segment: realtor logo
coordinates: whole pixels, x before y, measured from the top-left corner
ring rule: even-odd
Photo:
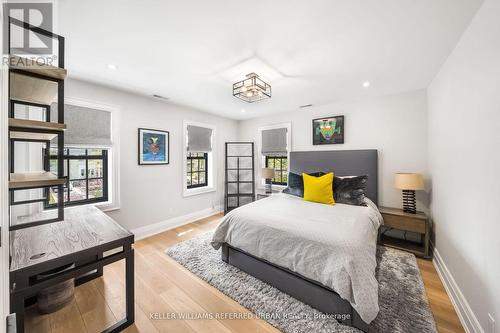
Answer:
[[[45,30],[52,31],[53,27],[53,6],[52,2],[35,2],[31,3],[25,2],[11,2],[3,4],[4,40],[4,52],[8,53],[10,40],[10,54],[52,55],[53,45],[53,39],[31,30],[23,29],[23,22],[28,23],[31,25]]]

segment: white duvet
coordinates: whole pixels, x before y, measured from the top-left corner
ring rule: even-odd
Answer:
[[[369,323],[378,315],[378,284],[375,276],[377,231],[382,222],[382,218],[377,208],[371,201],[367,200],[368,207],[337,204],[333,206],[305,201],[301,198],[285,194],[278,194],[235,209],[226,215],[214,233],[212,241],[213,248],[217,249],[225,242],[246,252],[280,266],[284,267],[331,288],[351,304],[365,322]]]

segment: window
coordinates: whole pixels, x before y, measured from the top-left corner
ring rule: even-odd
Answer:
[[[258,127],[258,152],[260,155],[258,172],[263,168],[271,168],[275,170],[275,176],[272,180],[273,185],[287,186],[288,180],[288,157],[291,145],[291,123],[282,123]],[[259,187],[263,187],[269,180],[262,180]],[[261,172],[258,176],[262,176]]]
[[[64,174],[67,179],[64,189],[64,205],[78,205],[91,203],[108,201],[108,151],[105,149],[76,149],[70,148],[64,150]],[[48,189],[47,200],[45,203],[45,208],[50,208],[56,206],[58,187]],[[51,147],[48,163],[51,172],[57,173],[57,149]]]
[[[187,189],[208,186],[208,153],[199,153],[187,152]]]
[[[183,171],[181,175],[183,186],[183,196],[187,197],[215,191],[217,182],[216,180],[217,174],[214,167],[216,159],[215,140],[216,136],[215,133],[216,129],[213,125],[185,120],[183,124],[183,159],[184,159],[182,167]]]
[[[288,169],[288,165],[287,156],[265,156],[265,162],[266,168],[273,168],[275,171],[275,176],[272,180],[272,184],[287,186]]]

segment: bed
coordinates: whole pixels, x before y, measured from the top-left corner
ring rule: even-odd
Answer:
[[[290,158],[290,171],[295,173],[323,171],[335,171],[337,176],[368,175],[366,207],[338,204],[331,206],[309,202],[287,194],[274,195],[239,208],[227,214],[214,233],[212,244],[215,248],[222,248],[222,260],[233,265],[323,312],[331,315],[341,322],[367,332],[370,323],[378,314],[378,284],[375,278],[376,261],[375,257],[378,228],[382,220],[377,208],[377,150],[348,150],[335,151],[292,152]]]

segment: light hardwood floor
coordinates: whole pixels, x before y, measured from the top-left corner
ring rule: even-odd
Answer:
[[[261,332],[280,333],[277,329],[261,320],[233,320],[229,319],[211,320],[174,320],[170,319],[156,320],[150,318],[150,313],[249,313],[246,309],[188,271],[164,254],[165,249],[177,243],[214,229],[222,216],[216,215],[211,217],[135,242],[135,303],[136,315],[135,324],[124,332],[173,332],[177,333],[188,332],[246,332],[250,333]],[[124,266],[123,261],[104,267],[104,276],[77,287],[75,293],[75,300],[67,307],[49,315],[38,315],[34,306],[27,311],[26,322],[26,331],[39,333],[50,332],[92,333],[99,332],[116,322],[124,316]],[[464,331],[431,261],[419,260],[418,261],[430,304],[439,332],[446,333]]]

